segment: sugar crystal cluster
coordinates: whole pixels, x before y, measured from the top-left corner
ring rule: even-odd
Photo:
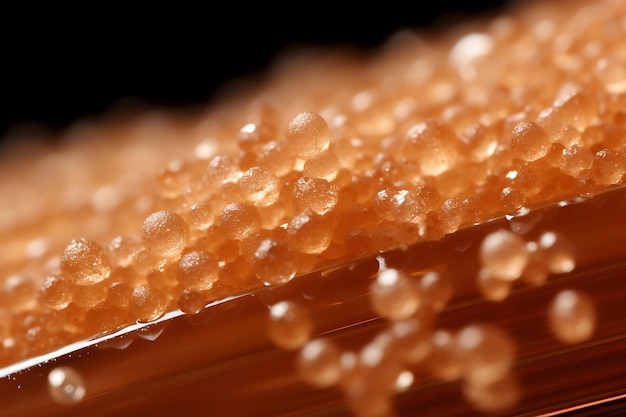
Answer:
[[[193,315],[213,300],[264,286],[282,285],[307,272],[357,257],[435,240],[478,223],[621,185],[626,169],[626,3],[616,0],[532,3],[485,22],[474,22],[437,36],[407,31],[398,34],[376,53],[362,54],[346,50],[316,51],[288,56],[278,62],[253,92],[240,92],[196,116],[149,113],[131,120],[76,123],[55,146],[40,142],[26,152],[17,145],[3,154],[0,171],[0,367],[139,321],[151,321],[176,308]],[[271,339],[287,349],[301,348],[301,374],[315,386],[341,385],[359,412],[389,409],[388,398],[368,394],[392,390],[401,374],[385,350],[402,350],[404,357],[417,361],[429,351],[431,372],[444,380],[466,378],[465,396],[480,410],[491,411],[517,399],[516,382],[507,373],[513,353],[505,332],[489,327],[473,326],[452,334],[445,329],[427,330],[413,318],[426,305],[439,312],[450,299],[453,285],[430,273],[419,282],[421,290],[407,291],[409,279],[400,271],[385,270],[372,285],[372,304],[375,311],[395,324],[359,353],[342,354],[330,340],[311,338],[311,317],[288,300],[272,307]],[[484,239],[477,279],[486,299],[503,301],[513,280],[543,283],[548,275],[572,271],[574,262],[564,240],[548,231],[537,241],[529,242],[504,229]],[[587,339],[593,330],[591,302],[576,292],[560,293],[550,308],[550,323],[558,338],[569,344]],[[363,385],[361,375],[374,372],[386,386],[382,391]],[[455,354],[472,358],[464,368]],[[484,353],[495,345],[499,354],[492,358]]]

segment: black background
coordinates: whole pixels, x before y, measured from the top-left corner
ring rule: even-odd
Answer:
[[[349,44],[366,49],[378,46],[400,29],[440,29],[456,19],[468,18],[475,14],[496,12],[509,4],[501,0],[480,1],[436,0],[430,3],[417,1],[401,3],[380,1],[373,3],[361,2],[354,6],[328,2],[284,3],[279,5],[230,3],[208,3],[191,7],[179,3],[160,6],[150,3],[130,8],[89,2],[89,8],[72,7],[65,10],[26,5],[17,10],[0,10],[0,138],[29,122],[35,122],[53,132],[58,132],[80,118],[101,114],[122,98],[135,97],[156,106],[178,108],[206,103],[220,86],[232,79],[261,72],[285,49],[299,45],[326,45]]]

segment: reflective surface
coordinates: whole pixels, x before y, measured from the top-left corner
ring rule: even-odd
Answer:
[[[416,274],[443,266],[455,283],[455,294],[450,304],[437,318],[436,327],[455,330],[474,322],[495,323],[507,330],[517,344],[514,372],[519,377],[524,397],[510,415],[619,415],[605,412],[620,413],[626,393],[626,235],[626,189],[620,188],[591,198],[534,211],[523,216],[504,218],[461,230],[436,242],[423,243],[376,257],[368,257],[301,276],[285,285],[219,301],[194,316],[171,313],[154,325],[132,327],[117,334],[78,345],[37,361],[0,370],[0,398],[4,415],[72,416],[155,415],[164,410],[185,416],[226,415],[233,416],[264,415],[298,416],[307,415],[350,415],[341,391],[334,389],[315,390],[300,379],[294,365],[296,352],[275,348],[267,335],[269,306],[287,299],[298,301],[309,309],[314,321],[314,334],[333,338],[344,349],[359,349],[387,324],[373,312],[368,299],[369,286],[384,258],[386,265]],[[485,234],[503,227],[514,229],[528,239],[535,239],[546,230],[564,234],[572,246],[577,267],[570,273],[550,276],[545,285],[536,287],[516,282],[511,295],[501,302],[484,301],[477,290],[478,248]],[[399,415],[460,416],[477,414],[462,398],[461,383],[437,381],[416,366],[413,385],[393,398]],[[558,291],[569,287],[588,293],[596,303],[598,322],[592,338],[582,344],[564,345],[553,336],[547,323],[547,307]],[[70,406],[55,404],[47,389],[48,373],[59,366],[70,366],[83,377],[86,392],[83,401]]]

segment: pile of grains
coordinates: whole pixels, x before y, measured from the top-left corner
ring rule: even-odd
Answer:
[[[150,113],[131,119],[78,122],[57,142],[16,141],[13,149],[4,150],[0,163],[0,282],[0,367],[137,322],[150,322],[175,309],[195,315],[210,301],[257,288],[284,284],[304,273],[358,257],[438,239],[487,220],[620,186],[626,171],[626,3],[620,0],[527,3],[486,22],[471,22],[436,37],[407,31],[396,34],[378,52],[367,55],[345,50],[314,50],[285,56],[252,91],[238,91],[198,116]],[[383,267],[372,286],[372,306],[391,326],[359,353],[341,353],[330,340],[311,338],[311,316],[289,300],[271,307],[270,337],[285,349],[301,349],[300,373],[313,385],[323,387],[340,384],[358,415],[382,415],[390,408],[388,393],[406,384],[406,375],[390,357],[411,361],[427,360],[434,375],[446,380],[465,378],[465,396],[481,411],[499,410],[517,401],[516,381],[509,373],[515,349],[504,329],[474,323],[454,334],[429,327],[429,321],[420,319],[421,306],[428,305],[436,312],[444,309],[455,280],[442,284],[434,272],[418,279]],[[475,272],[486,300],[503,300],[516,279],[540,285],[549,274],[570,272],[576,265],[563,240],[549,231],[532,243],[504,229],[487,237],[481,248],[481,270]],[[573,289],[558,295],[548,314],[556,335],[566,344],[586,340],[593,331],[593,302]],[[376,373],[380,386],[363,385],[362,374]]]

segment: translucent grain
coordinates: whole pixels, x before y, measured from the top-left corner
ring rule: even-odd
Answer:
[[[292,218],[287,227],[287,242],[297,251],[308,254],[319,254],[325,251],[330,245],[333,234],[333,225],[324,217],[313,214],[300,213]]]
[[[318,178],[326,180],[330,182],[336,179],[339,173],[340,167],[339,159],[335,153],[330,151],[325,151],[314,156],[306,160],[303,169],[303,175],[313,178]]]
[[[255,207],[240,203],[235,202],[226,205],[217,216],[217,226],[222,232],[226,238],[237,240],[242,240],[251,234],[257,232],[260,228],[261,219],[259,213]]]
[[[406,133],[404,141],[405,147],[409,155],[413,155],[417,158],[421,171],[424,175],[435,176],[440,174],[452,168],[457,162],[459,158],[458,144],[459,140],[452,129],[448,126],[432,120],[428,120],[411,127]]]
[[[248,203],[258,207],[266,207],[275,203],[278,198],[280,189],[279,188],[280,184],[275,174],[268,168],[256,166],[251,168],[244,172],[239,182],[244,197]]]
[[[218,264],[218,260],[214,255],[203,250],[194,250],[183,254],[177,263],[175,272],[176,278],[181,285],[185,289],[195,290],[199,291],[211,289],[219,277]]]
[[[175,258],[179,257],[186,245],[188,236],[188,230],[187,225],[180,215],[170,211],[165,210],[156,212],[147,217],[143,224],[141,232],[142,240],[146,248],[155,255],[167,258]]]
[[[323,215],[333,210],[338,201],[339,195],[338,187],[323,179],[306,177],[300,177],[295,182],[292,196],[293,204],[297,211],[302,212]]]
[[[45,305],[56,310],[64,309],[72,300],[72,288],[68,282],[66,282],[65,278],[61,276],[51,276],[46,278],[40,287],[39,292],[39,300]]]
[[[78,240],[73,240],[65,249],[61,258],[61,270],[64,276],[74,283],[78,285],[88,286],[102,281],[110,275],[111,270],[108,258],[100,245],[88,239],[80,239]]]
[[[292,250],[288,244],[284,241],[271,238],[266,238],[260,242],[255,252],[251,262],[253,270],[258,278],[266,285],[278,285],[287,283],[294,278],[297,272],[297,263]]]
[[[307,112],[302,112],[295,116],[289,123],[287,135],[287,140],[292,154],[301,159],[306,159],[314,157],[327,149],[330,142],[330,132],[328,124],[319,114]]]
[[[143,285],[134,289],[130,298],[130,308],[132,316],[139,322],[147,322],[155,320],[162,316],[165,312],[167,307],[167,298],[163,292],[147,285]]]
[[[198,313],[203,310],[206,304],[205,298],[201,292],[191,289],[185,289],[181,294],[178,300],[178,305],[181,311],[187,314],[193,315]]]
[[[508,145],[516,157],[524,161],[534,161],[543,157],[547,154],[550,148],[551,141],[546,131],[539,124],[529,121],[525,121],[516,125],[508,139]]]

